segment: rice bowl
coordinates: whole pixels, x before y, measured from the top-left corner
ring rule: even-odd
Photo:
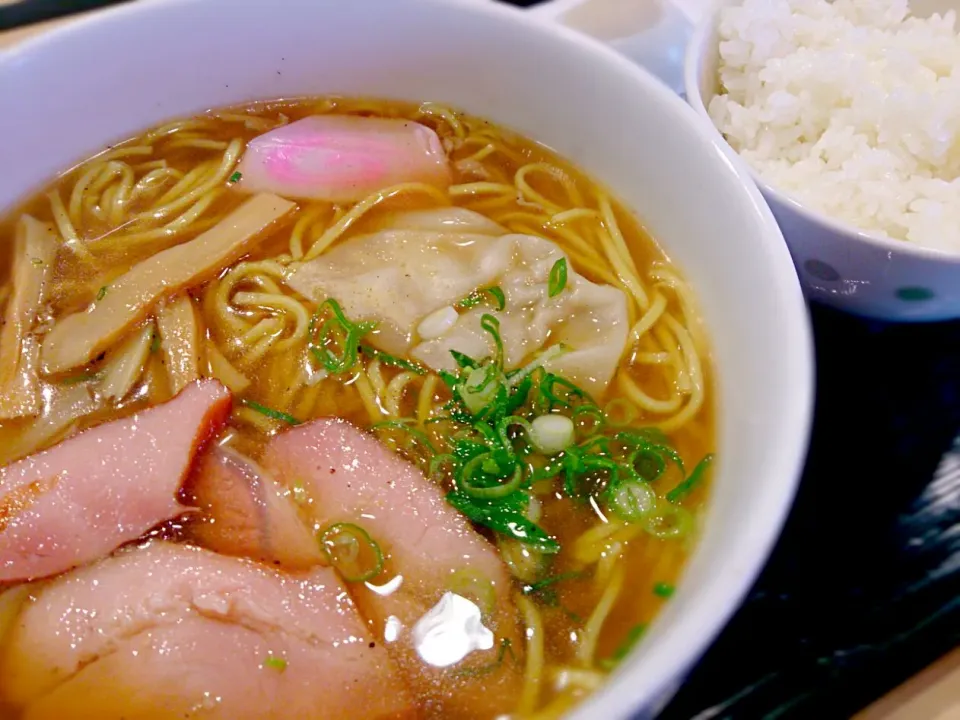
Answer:
[[[720,93],[707,103],[710,118],[734,149],[768,182],[816,210],[872,234],[949,252],[960,252],[960,91],[960,43],[953,11],[924,18],[913,17],[906,0],[891,3],[853,0],[830,3],[820,0],[747,1],[721,10],[718,24]]]

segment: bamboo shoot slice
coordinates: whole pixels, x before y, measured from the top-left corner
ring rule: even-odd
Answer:
[[[65,386],[55,391],[42,417],[28,424],[21,433],[11,440],[0,445],[0,467],[46,448],[74,431],[80,419],[98,410],[98,403],[91,394],[89,383],[84,383]]]
[[[39,390],[38,363],[39,343],[31,334],[44,301],[44,292],[57,254],[57,238],[47,226],[29,215],[23,215],[17,225],[14,246],[14,263],[12,277],[13,294],[6,307],[3,329],[0,333],[0,420],[39,415],[42,406]]]
[[[172,393],[177,394],[187,385],[200,377],[201,334],[197,316],[191,298],[186,294],[182,294],[165,304],[158,312],[157,319],[161,342],[161,349],[164,354],[165,362]]]
[[[154,332],[154,327],[152,321],[129,337],[114,350],[104,368],[103,380],[100,386],[100,392],[104,398],[117,402],[122,401],[129,393],[142,375],[149,355]]]
[[[295,204],[272,194],[260,194],[251,198],[212,228],[192,240],[162,251],[138,264],[103,290],[94,304],[85,311],[63,318],[44,338],[41,349],[41,360],[45,373],[59,373],[90,362],[95,356],[117,341],[123,333],[142,320],[158,302],[215,275],[244,255],[267,231],[295,208]]]

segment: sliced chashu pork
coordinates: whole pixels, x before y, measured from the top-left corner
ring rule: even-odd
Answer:
[[[37,453],[0,469],[0,583],[53,575],[102,557],[154,527],[186,511],[176,497],[199,449],[222,428],[231,410],[231,393],[217,381],[205,380],[190,385],[173,399],[121,420],[105,423],[75,436],[43,452]]]
[[[40,588],[17,618],[0,661],[0,700],[22,712],[22,720],[154,720],[202,718],[207,720],[380,720],[416,717],[413,702],[382,647],[365,627],[338,576],[326,567],[303,574],[285,574],[251,561],[225,557],[189,546],[153,541],[142,547],[126,549],[94,565],[71,572]]]
[[[212,448],[198,461],[196,469],[185,487],[187,500],[201,511],[188,522],[188,532],[197,543],[218,553],[249,558],[290,569],[307,569],[315,565],[327,563],[313,534],[299,516],[290,491],[283,488],[261,467],[251,459],[228,448]]]
[[[359,609],[387,646],[429,717],[490,718],[513,711],[521,679],[523,642],[510,593],[510,577],[495,551],[445,499],[439,488],[427,480],[417,469],[385,448],[378,440],[343,421],[329,419],[311,422],[280,434],[269,443],[263,462],[285,483],[302,483],[309,500],[310,511],[321,528],[337,523],[352,523],[364,529],[380,546],[386,559],[384,574],[366,583],[348,583]],[[428,663],[442,661],[443,647],[426,647],[424,618],[442,602],[451,603],[450,593],[472,602],[482,610],[482,625],[493,635],[484,643],[489,649],[472,651],[461,660],[439,668]],[[510,652],[504,652],[504,643],[509,643]],[[462,612],[463,602],[454,598]]]

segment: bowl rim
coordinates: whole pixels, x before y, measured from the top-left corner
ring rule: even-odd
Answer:
[[[642,654],[634,653],[599,688],[571,710],[566,720],[591,720],[596,717],[625,718],[655,705],[672,692],[737,610],[765,564],[781,532],[798,487],[807,454],[813,420],[815,362],[810,319],[797,274],[781,230],[755,182],[733,149],[710,127],[705,127],[698,115],[686,102],[644,69],[604,43],[557,23],[548,23],[523,9],[485,0],[407,0],[421,5],[448,8],[459,5],[465,21],[471,13],[482,14],[525,26],[528,32],[551,36],[550,42],[575,47],[595,60],[598,73],[607,69],[629,74],[635,84],[664,109],[663,114],[681,119],[691,137],[698,137],[728,169],[729,188],[740,194],[758,232],[766,241],[758,257],[767,273],[774,273],[779,280],[777,294],[783,312],[772,331],[786,350],[781,375],[792,383],[784,393],[790,415],[783,418],[782,442],[766,465],[772,474],[756,485],[756,497],[764,512],[738,527],[723,531],[735,538],[726,573],[714,572],[685,613],[671,620],[671,637],[677,645],[657,644],[660,663],[646,667],[646,674],[639,679],[634,666]],[[25,40],[0,54],[0,75],[19,58],[55,51],[61,40],[104,28],[123,19],[147,23],[152,13],[182,12],[192,5],[219,0],[140,0],[136,2],[110,7]]]
[[[909,240],[900,240],[876,231],[863,229],[846,220],[834,217],[810,206],[791,193],[769,182],[732,147],[717,127],[706,108],[700,88],[700,67],[707,53],[713,50],[712,43],[708,42],[719,21],[720,12],[732,2],[728,1],[712,4],[695,25],[684,53],[684,90],[688,102],[702,119],[716,137],[734,152],[762,193],[779,204],[787,207],[808,222],[823,227],[834,235],[863,243],[878,251],[888,253],[904,253],[926,261],[960,265],[960,249],[953,251],[921,245]]]

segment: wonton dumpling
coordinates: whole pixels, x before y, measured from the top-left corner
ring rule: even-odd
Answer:
[[[481,314],[491,313],[500,320],[507,369],[518,367],[539,349],[562,342],[570,350],[545,364],[547,368],[597,394],[609,384],[627,339],[628,325],[626,298],[619,289],[590,282],[569,265],[565,290],[552,299],[548,295],[549,270],[565,254],[551,241],[533,236],[507,233],[502,227],[481,215],[458,207],[439,210],[398,213],[387,219],[376,232],[352,238],[295,271],[286,282],[298,292],[319,302],[329,297],[337,299],[350,319],[378,321],[378,332],[368,337],[371,344],[393,354],[411,356],[434,369],[454,369],[452,349],[476,358],[487,357],[494,349],[491,338],[480,326]],[[485,304],[460,313],[456,322],[437,338],[421,339],[416,332],[420,321],[436,310],[452,306],[477,289],[497,285],[506,295],[506,309],[498,312]]]

